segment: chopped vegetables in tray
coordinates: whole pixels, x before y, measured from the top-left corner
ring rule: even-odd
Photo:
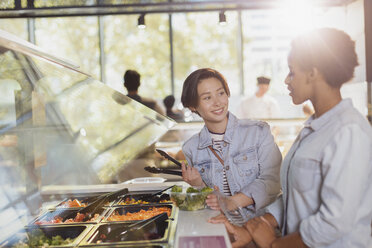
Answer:
[[[150,202],[150,201],[140,200],[137,200],[131,197],[126,198],[124,201],[118,203],[118,205],[128,205],[145,204],[149,204]],[[153,200],[155,201],[151,201],[152,202],[166,203],[170,202],[170,200],[164,199],[151,199],[149,200]]]
[[[147,210],[142,209],[138,212],[133,212],[135,213],[127,212],[126,214],[122,215],[115,211],[113,215],[112,215],[106,220],[111,221],[122,221],[141,220],[148,219],[152,217],[160,214],[164,212],[166,212],[169,217],[171,214],[171,209],[167,207],[154,207]]]
[[[72,218],[63,221],[63,218],[59,216],[55,216],[54,218],[48,220],[44,220],[36,221],[35,224],[37,225],[56,224],[60,224],[64,223],[65,224],[70,223],[83,222],[83,221],[86,216],[87,215],[83,214],[77,213],[76,217],[72,219]],[[91,222],[96,220],[99,216],[99,214],[95,214],[93,217],[86,222]]]
[[[73,239],[68,238],[64,239],[60,236],[59,235],[48,238],[41,230],[37,229],[38,230],[34,230],[27,234],[29,236],[28,240],[21,241],[11,247],[13,248],[17,248],[36,247],[44,247],[53,246],[64,245],[69,244],[73,242]]]
[[[66,201],[61,203],[58,207],[70,208],[77,207],[85,207],[88,205],[85,203],[81,202],[77,199],[72,200],[70,199]]]
[[[124,205],[139,204],[148,204],[149,202],[141,200],[137,200],[133,198],[126,198],[126,199],[118,204],[119,205]]]

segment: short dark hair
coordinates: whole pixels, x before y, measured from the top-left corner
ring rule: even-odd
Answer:
[[[259,77],[257,77],[257,84],[270,84],[271,79],[263,76]]]
[[[211,78],[215,78],[220,81],[228,97],[229,95],[230,97],[230,91],[227,83],[225,79],[222,74],[217,71],[217,70],[209,68],[203,68],[195,71],[190,74],[185,80],[183,84],[183,87],[181,97],[181,101],[183,105],[183,106],[188,108],[192,107],[196,108],[198,106],[198,102],[199,98],[198,96],[197,87],[200,82],[205,79]]]
[[[124,85],[127,89],[129,91],[137,91],[140,85],[140,75],[137,71],[133,70],[127,70],[124,75],[123,80],[124,78]]]
[[[351,39],[349,35],[342,31],[332,28],[318,28],[306,34],[301,35],[294,39],[291,44],[291,49],[290,56],[299,63],[301,68],[305,70],[310,70],[314,68],[318,69],[324,77],[326,81],[331,87],[338,88],[342,86],[342,84],[353,78],[355,68],[358,64],[358,59],[355,50],[355,42]]]
[[[175,102],[175,97],[173,95],[170,95],[166,96],[163,100],[163,102],[164,104],[167,109],[171,109],[173,106]]]

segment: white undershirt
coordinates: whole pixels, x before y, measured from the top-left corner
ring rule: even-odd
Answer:
[[[222,155],[222,147],[224,143],[223,137],[224,139],[224,134],[218,134],[210,132],[212,139],[213,148]],[[223,168],[223,188],[222,192],[226,195],[231,196],[231,192],[229,187],[224,166],[221,163],[221,165]]]

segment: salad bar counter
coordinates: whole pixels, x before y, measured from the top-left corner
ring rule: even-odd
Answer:
[[[175,181],[182,184],[178,165],[173,183],[167,182],[149,183],[127,182],[143,176],[145,166],[156,169],[159,165],[155,163],[146,164],[141,162],[141,155],[146,154],[155,143],[177,123],[140,103],[124,95],[80,70],[78,66],[47,53],[36,46],[13,35],[0,30],[0,206],[0,247],[178,247],[178,239],[182,239],[180,247],[190,247],[183,245],[190,236],[197,235],[196,239],[204,235],[218,235],[217,240],[228,240],[224,226],[207,223],[207,218],[219,214],[204,208],[205,197],[210,193],[209,189],[197,191],[185,188],[154,195],[154,191],[173,186]],[[138,176],[134,176],[135,169],[140,171]],[[204,247],[219,248],[213,244]],[[231,247],[227,244],[219,247]]]
[[[102,206],[96,205],[90,212],[84,213],[84,209],[88,209],[96,203],[100,196],[83,196],[71,199],[65,199],[53,207],[47,209],[34,219],[20,231],[0,244],[0,247],[89,247],[97,246],[118,247],[167,247],[173,244],[177,221],[178,213],[178,208],[171,202],[168,194],[164,194],[153,196],[150,191],[140,193],[129,193],[121,195],[111,201],[102,201]]]
[[[132,162],[177,123],[93,78],[90,74],[80,70],[79,66],[47,53],[38,47],[0,29],[0,200],[0,247],[79,247],[83,246],[162,247],[172,246],[176,229],[178,209],[166,194],[153,195],[155,189],[128,191],[130,187],[119,178],[119,174],[130,174]],[[48,188],[55,188],[57,192],[47,194]],[[87,191],[77,190],[81,187],[86,187]],[[109,190],[106,185],[113,185]],[[65,188],[74,190],[68,192]]]

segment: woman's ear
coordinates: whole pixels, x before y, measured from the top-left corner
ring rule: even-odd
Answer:
[[[312,79],[318,79],[319,76],[322,76],[320,72],[317,68],[313,67],[315,68],[312,68],[310,75]]]
[[[307,77],[308,80],[306,81],[309,83],[313,82],[318,78],[319,74],[319,72],[317,68],[313,67],[309,72],[308,70]]]

